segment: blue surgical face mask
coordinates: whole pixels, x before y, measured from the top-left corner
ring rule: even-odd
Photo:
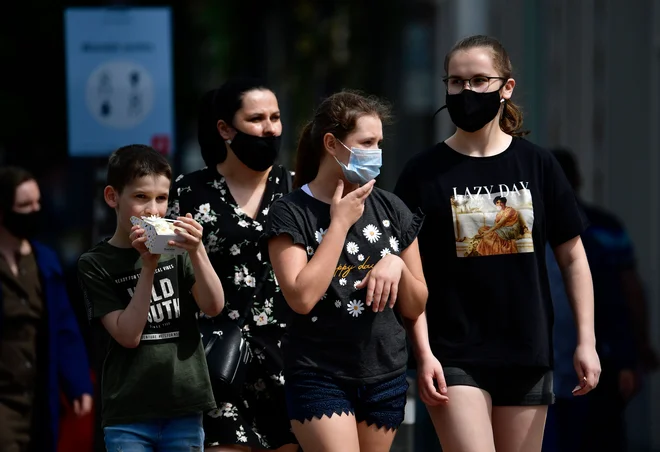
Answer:
[[[338,140],[347,150],[351,152],[348,165],[344,164],[335,157],[335,159],[342,168],[345,178],[351,183],[356,183],[362,185],[377,177],[380,173],[380,169],[382,165],[382,149],[374,149],[348,148],[342,141]]]

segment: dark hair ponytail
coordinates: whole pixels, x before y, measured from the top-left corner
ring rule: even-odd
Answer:
[[[505,101],[504,106],[500,120],[500,126],[501,130],[510,135],[515,136],[522,136],[526,135],[530,132],[523,129],[523,114],[520,107],[510,99]]]
[[[327,133],[331,133],[340,140],[344,140],[348,134],[354,131],[358,119],[363,116],[372,115],[378,117],[384,124],[390,120],[390,107],[374,96],[366,96],[357,91],[345,90],[334,94],[323,100],[317,109],[312,120],[302,130],[298,144],[296,160],[296,171],[294,187],[298,188],[312,181],[317,175],[324,152],[324,138]]]
[[[215,112],[214,103],[217,90],[213,89],[205,93],[200,102],[198,112],[198,141],[204,163],[208,167],[214,167],[219,163],[225,160],[227,152],[224,142],[218,132],[217,127],[217,117]]]
[[[309,121],[302,130],[298,143],[297,150],[297,155],[295,167],[295,177],[293,187],[298,188],[312,181],[316,177],[320,165],[322,149],[314,146],[314,142],[312,137],[313,121]]]

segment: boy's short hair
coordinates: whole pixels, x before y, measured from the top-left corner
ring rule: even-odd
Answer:
[[[122,147],[116,150],[109,158],[107,176],[107,185],[111,186],[121,194],[124,188],[135,180],[142,177],[149,176],[157,176],[161,175],[167,177],[170,181],[172,178],[172,170],[170,164],[164,156],[149,146],[140,144],[135,144]]]

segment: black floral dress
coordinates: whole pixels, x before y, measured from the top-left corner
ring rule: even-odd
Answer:
[[[215,410],[205,413],[204,424],[207,446],[233,444],[256,448],[275,449],[283,445],[297,442],[291,431],[284,394],[283,362],[280,349],[282,336],[292,314],[282,295],[272,269],[262,256],[259,242],[263,239],[270,205],[284,194],[287,188],[286,170],[280,166],[273,166],[256,219],[252,219],[240,209],[229,190],[224,178],[215,168],[206,168],[177,178],[171,192],[168,216],[173,217],[190,213],[204,227],[203,242],[212,264],[223,284],[226,302],[222,315],[236,321],[245,311],[246,304],[251,297],[260,277],[266,276],[260,295],[254,302],[243,328],[247,335],[254,358],[248,369],[243,393],[222,395]],[[199,322],[210,321],[202,313]]]

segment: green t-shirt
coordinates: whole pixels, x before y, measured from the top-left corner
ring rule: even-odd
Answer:
[[[103,426],[141,422],[157,419],[178,417],[206,411],[215,408],[206,362],[196,318],[198,309],[191,292],[195,279],[189,256],[185,254],[177,256],[162,256],[154,276],[150,312],[138,347],[131,349],[125,348],[109,337],[101,375]],[[141,260],[137,250],[119,248],[103,241],[81,256],[78,265],[78,273],[86,304],[88,317],[96,327],[103,328],[99,319],[110,312],[125,309],[130,301],[141,272]]]

